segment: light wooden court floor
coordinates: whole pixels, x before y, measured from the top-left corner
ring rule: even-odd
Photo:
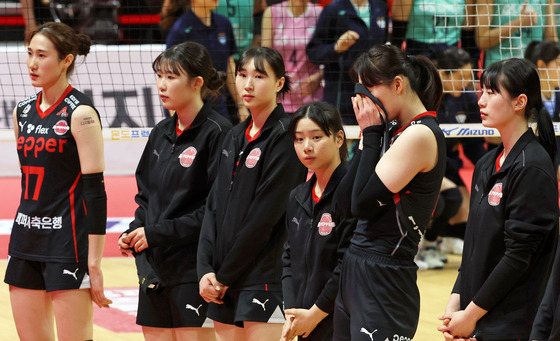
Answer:
[[[421,295],[421,311],[418,331],[414,340],[419,341],[425,341],[444,340],[436,329],[439,324],[437,318],[443,311],[455,279],[460,261],[460,256],[449,256],[449,262],[443,270],[418,271],[418,283]],[[134,287],[138,285],[133,258],[104,258],[102,265],[106,287]],[[0,330],[0,340],[10,341],[18,339],[10,308],[8,287],[3,281],[6,264],[6,260],[0,260],[0,274],[2,281],[0,285]],[[116,333],[94,325],[94,341],[138,341],[143,340],[142,333]]]

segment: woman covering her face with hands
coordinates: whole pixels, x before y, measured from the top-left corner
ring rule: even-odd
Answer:
[[[338,208],[347,215],[359,220],[342,264],[339,294],[337,298],[334,316],[335,340],[354,340],[372,334],[381,340],[398,338],[413,339],[417,327],[420,304],[416,279],[417,267],[414,262],[420,239],[426,229],[437,200],[445,166],[445,141],[436,119],[436,110],[441,99],[442,86],[438,71],[426,57],[407,56],[394,46],[377,45],[358,58],[352,69],[360,83],[356,85],[356,95],[352,100],[356,118],[362,131],[361,146],[348,172],[338,187]],[[391,121],[397,122],[393,132],[388,125]]]

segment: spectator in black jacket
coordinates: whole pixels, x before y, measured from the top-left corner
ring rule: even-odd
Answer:
[[[324,8],[318,20],[314,34],[306,49],[310,61],[318,65],[324,65],[324,76],[325,86],[323,94],[323,100],[335,105],[340,111],[345,124],[356,124],[356,119],[353,112],[351,98],[353,94],[353,82],[349,75],[352,65],[357,57],[376,44],[382,44],[386,42],[389,22],[387,4],[385,0],[335,0]]]

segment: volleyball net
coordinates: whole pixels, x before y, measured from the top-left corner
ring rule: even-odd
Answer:
[[[61,19],[66,20],[74,13],[73,21],[86,14],[94,18],[99,16],[99,22],[89,20],[87,28],[99,43],[93,45],[86,61],[78,58],[74,74],[70,79],[72,85],[90,97],[100,113],[106,140],[123,140],[146,139],[151,128],[164,117],[156,86],[156,79],[150,63],[165,49],[164,39],[166,31],[159,26],[163,0],[138,0],[136,5],[122,1],[111,2],[98,0],[57,1],[58,9],[51,3],[49,11],[57,13]],[[479,39],[497,39],[501,42],[497,51],[491,52],[499,58],[523,57],[523,49],[527,42],[526,38],[532,34],[551,34],[558,31],[560,20],[560,3],[549,7],[546,0],[531,1],[527,3],[511,4],[507,1],[494,1],[493,5],[478,5],[458,0],[415,0],[408,18],[407,37],[436,39],[450,36],[452,31],[460,37],[458,45],[470,52],[474,62],[468,71],[460,69],[441,69],[448,74],[454,73],[460,80],[443,80],[448,83],[444,93],[478,92],[478,78],[483,64],[474,61],[488,58],[488,50],[481,55],[472,56],[477,51],[474,32],[484,26],[488,36]],[[0,1],[0,105],[0,141],[13,140],[13,109],[17,102],[37,92],[30,84],[26,63],[27,52],[23,42],[24,21],[21,15],[23,9],[17,0]],[[238,46],[242,49],[247,44],[242,42],[241,35],[246,39],[253,39],[258,32],[259,8],[255,8],[254,1],[220,0],[217,12],[228,17],[232,23]],[[498,132],[479,125],[456,125],[441,125],[447,137],[492,136]],[[84,10],[92,4],[113,7],[111,11],[106,13]],[[412,0],[393,0],[392,12],[396,13]],[[556,69],[551,69],[544,75],[554,81],[559,77]],[[358,136],[358,127],[347,127],[349,137]],[[243,23],[252,22],[252,32],[243,32]],[[392,25],[388,21],[388,41],[392,40]],[[99,32],[105,32],[107,41],[99,37]],[[110,29],[116,29],[116,36],[106,32]],[[560,128],[555,124],[557,135]]]

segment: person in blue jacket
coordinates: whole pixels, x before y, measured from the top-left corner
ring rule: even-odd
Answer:
[[[230,96],[239,107],[242,107],[242,102],[237,95],[235,87],[234,72],[235,66],[234,55],[237,54],[238,50],[234,36],[232,25],[228,18],[219,14],[212,12],[217,6],[217,1],[197,0],[191,0],[190,8],[180,17],[175,21],[168,34],[166,40],[166,48],[187,41],[193,41],[205,46],[209,53],[216,70],[226,72],[228,76],[226,86],[221,91],[221,96],[217,98],[210,98],[213,104],[213,108],[225,117],[229,118],[233,122],[237,122],[237,118],[229,115],[226,104],[226,96]],[[243,107],[239,114],[246,113]]]
[[[318,20],[314,34],[307,46],[306,50],[309,60],[316,64],[324,66],[324,74],[325,88],[323,94],[323,100],[335,105],[340,110],[344,124],[356,124],[356,119],[353,112],[351,98],[353,94],[354,84],[349,73],[356,58],[376,44],[382,44],[386,42],[389,22],[388,15],[388,7],[385,0],[335,0],[324,8]]]
[[[306,183],[300,185],[291,192],[286,215],[286,221],[288,236],[283,257],[284,266],[282,283],[284,303],[285,313],[288,317],[284,326],[283,340],[291,340],[296,336],[301,340],[333,340],[333,316],[335,299],[338,292],[340,273],[340,263],[349,243],[356,221],[351,218],[345,218],[335,209],[334,194],[346,171],[345,160],[348,154],[344,132],[340,115],[334,106],[325,102],[313,102],[300,108],[293,117],[287,132],[294,141],[295,150],[302,164],[315,173]]]

